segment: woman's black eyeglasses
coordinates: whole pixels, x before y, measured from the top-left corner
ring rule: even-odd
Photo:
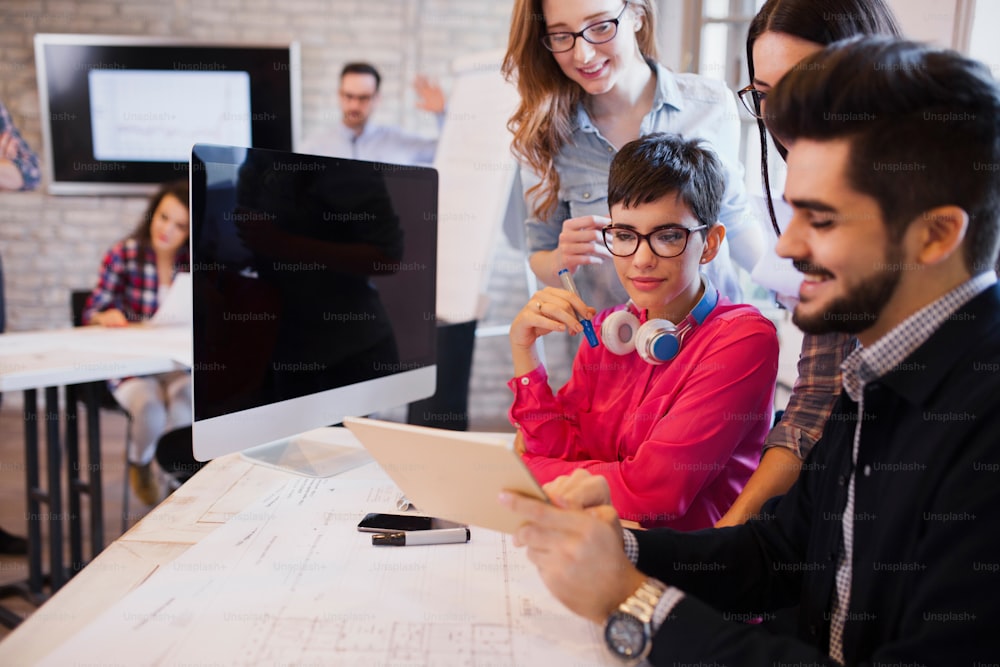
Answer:
[[[654,229],[650,234],[642,234],[630,228],[610,225],[602,229],[605,244],[612,255],[619,257],[629,257],[637,252],[641,240],[645,240],[654,254],[662,258],[670,258],[678,256],[684,253],[691,233],[707,229],[708,225],[701,225],[691,228],[687,228],[676,225],[667,225]]]
[[[767,96],[767,92],[761,91],[757,89],[751,84],[738,91],[738,95],[744,106],[751,115],[759,119],[764,119],[762,108],[763,102]]]
[[[577,37],[581,37],[590,44],[602,44],[610,41],[616,37],[620,20],[628,4],[627,0],[620,14],[614,19],[598,22],[590,25],[578,32],[555,32],[546,34],[541,37],[541,41],[546,48],[554,53],[560,53],[572,50],[575,46]]]

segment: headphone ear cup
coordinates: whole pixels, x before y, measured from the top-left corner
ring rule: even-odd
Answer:
[[[609,351],[617,355],[626,355],[635,349],[635,335],[640,326],[638,318],[627,310],[623,310],[612,313],[605,318],[601,327],[601,338],[604,345]]]
[[[652,319],[640,326],[635,336],[635,348],[641,358],[649,364],[658,365],[671,360],[676,356],[680,348],[680,341],[676,335],[677,328],[671,321],[664,319]]]

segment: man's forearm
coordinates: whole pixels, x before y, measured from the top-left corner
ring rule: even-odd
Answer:
[[[536,251],[529,256],[529,265],[533,272],[540,281],[546,285],[554,287],[563,287],[557,276],[557,270],[553,265],[555,251]]]
[[[734,503],[726,513],[715,525],[715,528],[742,524],[760,512],[762,505],[769,499],[788,491],[798,478],[802,463],[796,454],[787,448],[773,447],[766,451],[759,465]]]

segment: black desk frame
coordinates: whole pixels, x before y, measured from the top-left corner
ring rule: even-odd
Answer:
[[[0,588],[0,598],[18,594],[37,607],[48,598],[44,588],[47,581],[51,593],[55,593],[74,574],[84,568],[81,496],[89,495],[90,541],[90,559],[95,557],[104,549],[104,532],[98,397],[92,383],[83,386],[87,418],[87,479],[81,477],[77,399],[77,386],[67,385],[65,389],[65,453],[67,465],[68,499],[67,513],[63,513],[62,460],[63,455],[59,424],[60,420],[59,387],[45,387],[45,413],[38,413],[37,389],[23,390],[24,402],[25,455],[29,557],[29,572],[27,581]],[[38,421],[45,422],[46,486],[42,488]],[[49,551],[49,576],[43,573],[42,525],[48,525]],[[18,615],[0,605],[0,623],[12,628],[22,621]],[[68,523],[69,534],[70,562],[64,563],[64,523]]]

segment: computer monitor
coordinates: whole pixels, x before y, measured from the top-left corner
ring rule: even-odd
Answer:
[[[427,397],[435,392],[435,295],[437,236],[437,172],[432,169],[306,155],[262,149],[196,144],[191,155],[191,253],[193,328],[194,455],[200,461],[263,444],[266,458],[279,461],[298,433],[339,423],[346,416],[362,416]]]

